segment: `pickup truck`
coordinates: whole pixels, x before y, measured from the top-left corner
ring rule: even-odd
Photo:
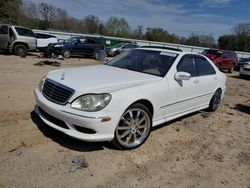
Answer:
[[[25,56],[26,55],[28,51],[35,51],[37,47],[37,41],[33,32],[31,29],[19,26],[10,25],[6,24],[0,24],[0,50],[8,51],[20,56],[24,55]]]

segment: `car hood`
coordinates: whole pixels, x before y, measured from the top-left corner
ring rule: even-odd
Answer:
[[[47,78],[51,79],[59,83],[69,87],[75,90],[78,94],[91,93],[109,93],[115,91],[148,83],[160,80],[162,80],[162,77],[155,76],[143,73],[137,72],[115,67],[110,66],[106,65],[93,65],[79,68],[75,68],[63,69],[50,72],[47,76]]]

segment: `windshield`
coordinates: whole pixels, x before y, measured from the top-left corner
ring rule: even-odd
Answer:
[[[15,27],[16,32],[17,30],[18,35],[22,36],[31,37],[35,37],[35,35],[31,29],[23,28],[19,27]]]
[[[78,40],[77,39],[76,37],[72,37],[68,39],[64,42],[71,43],[73,43]]]
[[[117,44],[114,46],[113,47],[113,48],[117,48],[121,47],[126,43],[121,43]]]
[[[164,77],[165,76],[175,60],[177,58],[178,54],[171,52],[156,51],[150,50],[132,49],[134,50],[130,50],[126,51],[117,57],[108,62],[106,65],[114,66],[115,67],[122,68],[130,70],[148,74]]]

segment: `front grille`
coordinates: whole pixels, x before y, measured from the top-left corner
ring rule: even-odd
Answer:
[[[74,93],[74,90],[68,87],[58,83],[52,80],[47,78],[44,83],[43,88],[43,92],[42,92],[44,97],[45,97],[49,100],[53,102],[58,104],[65,105],[70,98]]]
[[[54,124],[60,127],[65,129],[69,129],[69,128],[64,121],[61,120],[56,118],[56,117],[53,116],[49,114],[39,107],[39,110],[42,115],[48,120]]]

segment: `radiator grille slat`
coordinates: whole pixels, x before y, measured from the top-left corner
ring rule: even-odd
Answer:
[[[43,88],[43,92],[42,92],[44,97],[45,97],[49,100],[53,102],[58,104],[65,105],[73,94],[74,94],[74,90],[68,87],[58,83],[52,80],[47,78],[44,83]]]

